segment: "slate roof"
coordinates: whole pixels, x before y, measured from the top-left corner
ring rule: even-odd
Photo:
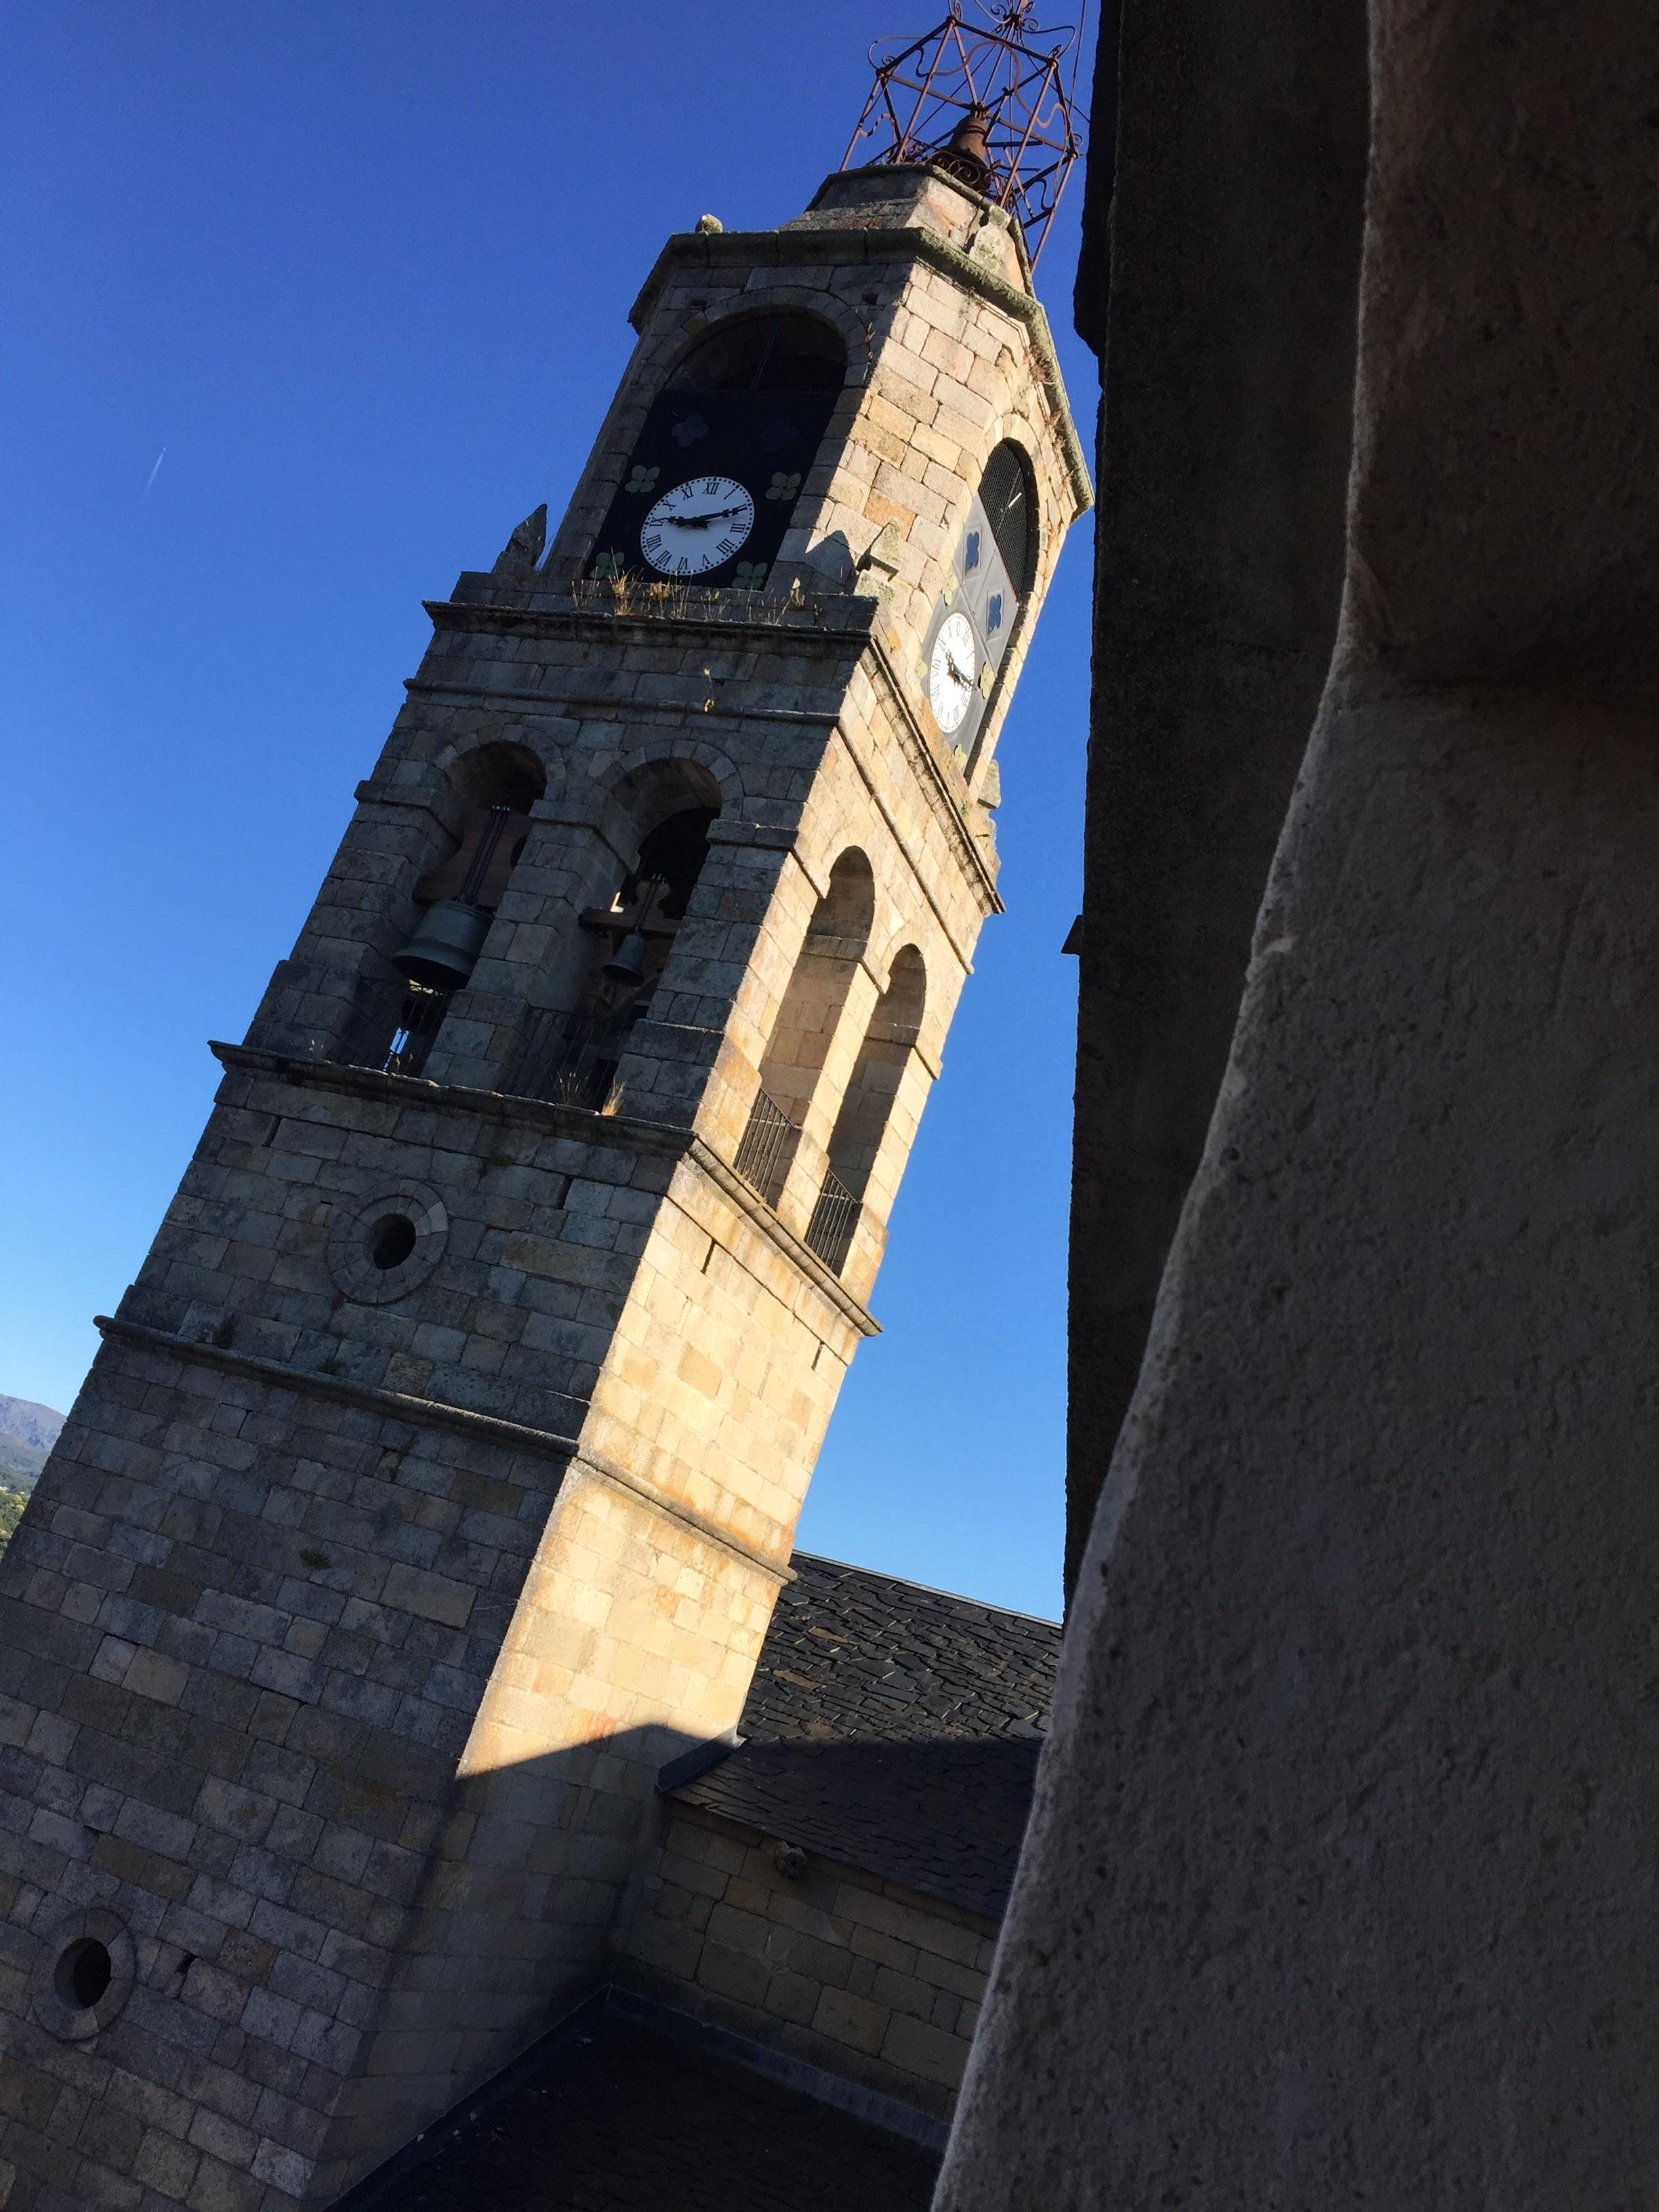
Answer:
[[[943,1739],[1040,1741],[1052,1706],[1060,1636],[1060,1625],[799,1552],[790,1562],[797,1577],[780,1595],[738,1732],[755,1740],[933,1741]]]
[[[453,2132],[415,2166],[352,2194],[350,2207],[394,2212],[927,2212],[939,2160],[927,2150],[724,2057],[620,2021],[601,2018],[582,2036],[554,2047],[504,2094],[470,2110]]]
[[[797,1577],[780,1599],[738,1729],[744,1746],[672,1792],[673,1796],[837,1863],[859,1868],[994,1920],[1004,1912],[1031,1798],[1037,1754],[1051,1705],[1060,1633],[1058,1626],[799,1553],[793,1559]]]

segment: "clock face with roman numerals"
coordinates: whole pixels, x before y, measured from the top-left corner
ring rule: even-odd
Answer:
[[[641,552],[653,568],[670,577],[701,576],[733,557],[750,535],[755,523],[755,499],[741,483],[729,476],[714,474],[690,478],[665,492],[649,510],[640,529]]]

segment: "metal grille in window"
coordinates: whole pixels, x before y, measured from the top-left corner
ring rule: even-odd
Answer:
[[[834,1272],[839,1274],[846,1261],[860,1210],[860,1201],[832,1171],[828,1170],[804,1238],[808,1247]]]
[[[397,1025],[381,1065],[381,1073],[416,1076],[422,1073],[445,1017],[453,994],[410,982],[398,1015]]]
[[[737,1170],[769,1204],[777,1205],[800,1130],[775,1101],[763,1090],[757,1092],[734,1163]]]
[[[643,1002],[621,1008],[599,1008],[584,1012],[544,1012],[536,1018],[511,1084],[511,1093],[599,1111],[612,1102],[617,1071],[635,1020],[643,1011]]]
[[[1016,592],[1023,597],[1030,588],[1034,571],[1036,548],[1031,512],[1032,501],[1025,466],[1017,448],[1006,441],[992,453],[981,483],[980,498]]]

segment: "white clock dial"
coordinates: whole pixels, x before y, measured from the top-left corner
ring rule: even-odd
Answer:
[[[978,650],[968,617],[959,611],[948,616],[935,636],[928,671],[928,696],[935,719],[943,732],[951,733],[962,724],[975,695]]]
[[[738,551],[754,528],[754,497],[736,480],[718,474],[691,478],[665,493],[652,507],[641,528],[641,549],[645,558],[659,572],[669,576],[698,576],[724,563]]]

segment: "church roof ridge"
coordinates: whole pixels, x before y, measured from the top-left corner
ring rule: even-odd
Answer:
[[[792,1564],[802,1562],[839,1568],[861,1574],[869,1574],[927,1595],[945,1599],[951,1602],[974,1606],[988,1612],[1031,1622],[1043,1627],[1061,1630],[1064,1623],[1051,1617],[1031,1613],[965,1593],[956,1592],[867,1565],[798,1549],[792,1554]]]

